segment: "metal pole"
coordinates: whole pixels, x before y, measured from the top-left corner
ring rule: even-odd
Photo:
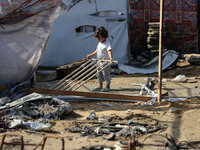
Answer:
[[[159,37],[159,66],[158,71],[159,69],[158,75],[158,79],[159,83],[158,84],[158,96],[157,101],[159,102],[161,101],[162,91],[162,61],[163,45],[163,20],[164,8],[164,4],[163,0],[160,0],[160,22]]]

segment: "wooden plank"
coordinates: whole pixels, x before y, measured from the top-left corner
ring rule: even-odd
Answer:
[[[31,88],[30,87],[29,92],[33,93],[33,92],[42,94],[57,95],[66,95],[81,96],[93,98],[99,98],[116,99],[129,100],[133,100],[146,101],[146,102],[152,99],[154,97],[140,96],[134,96],[130,95],[116,94],[102,93],[90,92],[86,92],[70,91],[53,90],[47,89],[39,89]],[[0,86],[0,90],[5,90],[8,89],[4,86]]]
[[[30,88],[30,92],[32,93],[33,92],[42,94],[57,95],[68,95],[81,96],[93,98],[103,98],[114,99],[131,100],[148,101],[152,99],[154,97],[138,96],[127,95],[117,94],[102,93],[90,92],[86,92],[70,91],[53,90],[45,89],[38,89]]]

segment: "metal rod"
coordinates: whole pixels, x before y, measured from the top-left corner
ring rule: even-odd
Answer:
[[[4,142],[6,136],[18,136],[19,137],[21,142],[20,143],[19,145],[21,145],[21,150],[24,150],[24,147],[23,136],[17,134],[7,133],[3,135],[1,143],[0,150],[2,150],[3,146],[3,144],[7,144],[12,145],[12,143],[8,143]],[[14,143],[14,145],[15,145],[15,144]]]
[[[41,150],[43,150],[46,142],[47,138],[52,138],[61,139],[62,143],[62,145],[61,150],[64,150],[64,144],[65,146],[64,139],[65,138],[58,136],[50,135],[46,135],[48,136],[45,136],[41,142],[37,145],[36,146],[33,150],[35,150],[40,146],[42,146]],[[43,143],[43,144],[42,145],[42,143]]]
[[[82,68],[82,66],[86,65],[91,62],[90,61],[89,59],[88,61],[84,63],[84,64],[80,66],[75,70],[61,80],[55,84],[51,87],[49,88],[52,89],[53,89],[62,82],[70,76]]]

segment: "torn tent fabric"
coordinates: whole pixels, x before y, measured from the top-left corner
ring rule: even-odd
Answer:
[[[68,5],[64,4],[61,0],[21,0],[15,1],[5,0],[0,2],[0,65],[1,63],[0,72],[0,85],[10,86],[13,85],[18,85],[23,83],[30,84],[30,81],[37,67],[39,62],[42,57],[49,38],[50,37],[53,21],[63,12],[68,8],[68,9],[78,2],[78,0],[74,0],[68,1]]]

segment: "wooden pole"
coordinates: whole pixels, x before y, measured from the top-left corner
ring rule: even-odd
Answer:
[[[164,1],[162,0],[160,0],[160,21],[159,36],[159,61],[158,76],[158,82],[159,80],[158,87],[158,97],[157,99],[159,103],[161,101],[162,89],[162,61],[163,45],[163,24],[164,8]]]

